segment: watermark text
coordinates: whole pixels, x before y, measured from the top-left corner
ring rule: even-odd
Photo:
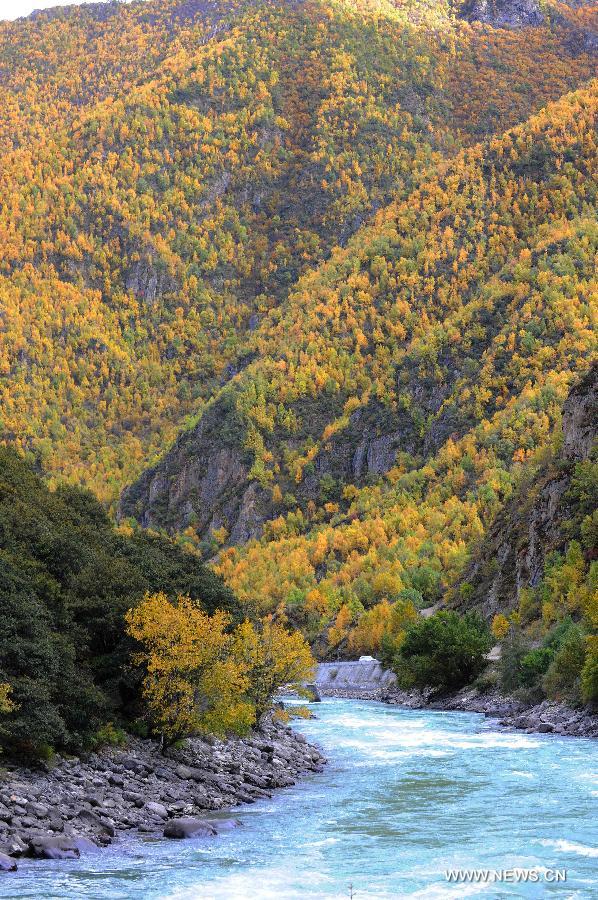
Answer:
[[[567,869],[562,869],[512,868],[508,869],[450,869],[445,871],[445,877],[448,882],[460,884],[471,883],[507,883],[511,884],[530,883],[562,883],[567,881]]]

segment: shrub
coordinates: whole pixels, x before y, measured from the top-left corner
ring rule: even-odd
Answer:
[[[592,635],[586,639],[586,657],[581,676],[581,687],[582,699],[587,702],[594,702],[598,701],[598,636]]]
[[[469,683],[479,675],[486,665],[485,656],[492,646],[492,638],[487,626],[480,617],[471,612],[461,616],[452,611],[441,611],[425,619],[421,619],[408,627],[398,655],[397,675],[404,685],[410,681],[418,687],[430,686],[443,690],[457,689]]]
[[[497,688],[499,683],[499,673],[494,669],[489,669],[484,671],[475,679],[474,684],[475,688],[482,694],[490,692]]]
[[[127,737],[126,733],[122,728],[115,726],[113,722],[108,722],[100,727],[96,733],[94,742],[97,747],[106,746],[122,747],[126,745],[127,741]]]
[[[527,687],[533,687],[537,685],[540,679],[547,671],[554,657],[555,651],[551,648],[547,647],[543,647],[532,650],[523,656],[520,667],[520,683]]]
[[[421,609],[424,605],[424,599],[420,591],[413,588],[402,588],[396,597],[397,601],[405,601],[409,602],[417,609]]]
[[[553,659],[543,681],[544,690],[549,698],[559,700],[569,700],[575,702],[581,700],[581,676],[585,661],[586,653],[585,639],[582,630],[577,626],[571,626],[568,631]]]
[[[500,681],[502,689],[507,692],[511,692],[517,689],[521,686],[521,667],[523,658],[529,653],[529,646],[523,639],[520,628],[514,626],[508,633],[502,645],[502,652],[500,666]]]

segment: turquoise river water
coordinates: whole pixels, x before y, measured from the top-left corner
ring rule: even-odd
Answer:
[[[325,749],[329,762],[323,774],[314,775],[266,800],[238,810],[243,826],[214,838],[181,842],[127,838],[109,849],[73,862],[23,863],[18,874],[1,876],[0,898],[77,900],[272,900],[366,898],[523,897],[598,898],[598,841],[596,811],[598,792],[598,743],[586,740],[500,731],[482,715],[404,710],[371,702],[330,699],[315,707],[318,718],[296,726]],[[457,869],[486,871],[480,877],[500,879],[483,883],[450,883],[445,872]]]

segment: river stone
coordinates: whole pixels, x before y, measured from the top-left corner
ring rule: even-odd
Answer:
[[[14,859],[5,854],[0,852],[0,872],[11,872],[17,870],[17,865]]]
[[[100,831],[109,834],[110,836],[114,836],[115,832],[113,825],[105,819],[101,819],[96,813],[90,810],[82,809],[77,815],[78,818]]]
[[[99,852],[100,847],[87,837],[80,835],[74,835],[72,839],[73,843],[80,853]]]
[[[183,780],[192,780],[201,782],[206,778],[206,774],[200,769],[196,767],[191,767],[180,763],[175,770],[176,774]]]
[[[1,851],[5,851],[9,856],[21,856],[27,852],[28,846],[18,834],[13,834],[3,846]]]
[[[168,819],[168,812],[165,806],[159,803],[152,801],[145,803],[145,810],[163,819]]]
[[[179,839],[184,839],[209,836],[213,836],[217,833],[216,828],[210,823],[205,820],[189,817],[173,819],[167,823],[164,829],[164,837]]]
[[[242,822],[236,819],[228,818],[230,819],[216,819],[204,820],[205,822],[213,827],[217,833],[222,833],[220,832],[231,830],[242,825]]]
[[[34,802],[32,803],[28,803],[26,808],[29,815],[42,819],[47,817],[49,811],[48,807],[40,803]]]
[[[308,698],[310,702],[321,702],[321,697],[319,689],[315,683],[307,683],[305,687],[306,692],[310,692]]]
[[[74,859],[79,858],[80,852],[73,839],[65,836],[37,836],[29,839],[29,847],[30,855],[35,858],[56,859]]]

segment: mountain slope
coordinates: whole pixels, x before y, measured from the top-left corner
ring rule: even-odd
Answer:
[[[448,3],[207,3],[194,0],[140,3],[63,10],[0,26],[0,143],[5,152],[0,180],[0,295],[3,307],[0,379],[2,438],[29,452],[48,473],[92,486],[107,502],[170,444],[182,426],[260,351],[262,337],[269,346],[272,310],[284,305],[296,280],[346,242],[372,211],[412,192],[426,171],[463,146],[512,124],[589,76],[596,64],[590,47],[570,43],[572,34],[593,28],[590,10],[567,11],[556,25],[548,15],[532,29],[507,30],[461,20]]]
[[[190,540],[212,535],[205,552],[214,552],[216,541],[249,542],[245,547],[224,551],[218,567],[243,600],[259,598],[267,609],[283,601],[298,623],[316,630],[345,604],[356,619],[364,609],[414,590],[422,603],[434,603],[454,582],[467,559],[468,547],[480,538],[525,469],[549,442],[570,384],[596,354],[596,119],[597,83],[568,96],[504,136],[461,153],[406,199],[381,213],[318,271],[307,276],[253,339],[259,358],[223,389],[194,429],[182,435],[165,459],[122,495],[121,511],[147,525],[185,531]]]
[[[103,508],[89,492],[63,485],[53,493],[11,448],[0,448],[0,685],[10,684],[12,707],[0,722],[0,745],[21,756],[58,747],[76,750],[89,743],[98,727],[118,715],[138,697],[138,678],[130,664],[131,641],[124,632],[124,614],[142,601],[147,592],[164,591],[174,598],[178,593],[189,595],[208,612],[223,608],[238,619],[241,611],[235,598],[222,582],[195,558],[161,537],[115,529]]]

